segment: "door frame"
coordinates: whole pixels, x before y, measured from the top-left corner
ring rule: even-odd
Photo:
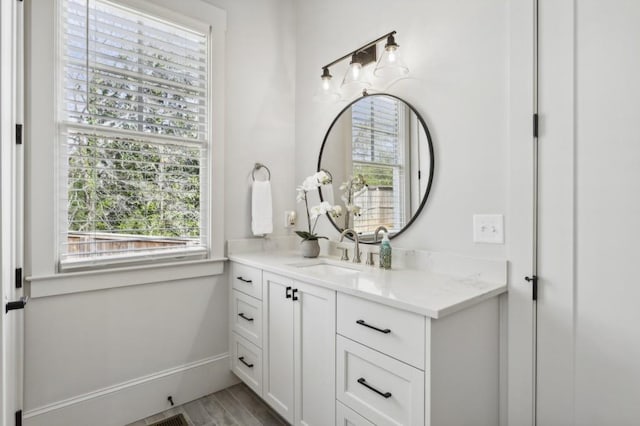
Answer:
[[[536,424],[536,315],[537,307],[533,297],[532,281],[526,281],[525,277],[536,276],[537,258],[537,138],[534,134],[534,115],[537,111],[537,0],[510,0],[509,5],[509,91],[509,171],[508,214],[506,224],[508,238],[509,278],[507,317],[507,356],[507,379],[502,381],[503,387],[506,381],[506,409],[501,412],[501,424],[512,426],[530,426]]]
[[[23,265],[22,251],[23,175],[23,146],[16,143],[17,124],[23,124],[23,77],[24,73],[23,44],[23,1],[1,1],[0,6],[0,90],[2,94],[0,102],[0,197],[2,208],[0,212],[0,298],[2,302],[0,317],[0,414],[0,425],[5,426],[13,425],[22,407],[23,399],[23,314],[20,310],[5,312],[4,306],[7,302],[19,299],[23,294],[22,282],[16,285],[16,268]]]

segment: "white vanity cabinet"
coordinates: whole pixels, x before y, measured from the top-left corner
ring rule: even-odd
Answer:
[[[500,357],[498,292],[470,303],[464,298],[458,307],[448,302],[446,315],[436,310],[433,314],[397,307],[392,290],[384,297],[370,298],[351,293],[347,287],[312,284],[291,277],[280,268],[274,268],[278,273],[233,263],[231,308],[233,371],[291,424],[320,426],[337,425],[412,425],[440,426],[455,425],[493,426],[499,425],[499,367]],[[458,283],[448,283],[437,293],[451,299],[451,291]],[[260,290],[253,285],[258,278],[262,281]],[[257,329],[257,316],[261,314],[261,330]]]

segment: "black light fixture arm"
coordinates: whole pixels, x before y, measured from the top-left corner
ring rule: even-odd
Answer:
[[[363,45],[356,49],[333,61],[322,67],[323,70],[328,68],[347,58],[352,57],[353,55],[370,47],[382,40],[396,34],[396,31],[394,30],[368,43]]]

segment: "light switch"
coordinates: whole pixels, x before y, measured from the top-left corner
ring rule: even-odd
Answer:
[[[473,241],[476,243],[504,244],[504,222],[503,215],[497,214],[485,214],[481,215],[473,215]]]

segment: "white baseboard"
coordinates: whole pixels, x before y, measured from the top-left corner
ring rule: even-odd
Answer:
[[[239,382],[237,378],[231,373],[229,355],[226,353],[155,373],[50,404],[24,412],[24,426],[122,426],[170,408],[167,397],[171,395],[175,404],[179,405],[225,388]]]

